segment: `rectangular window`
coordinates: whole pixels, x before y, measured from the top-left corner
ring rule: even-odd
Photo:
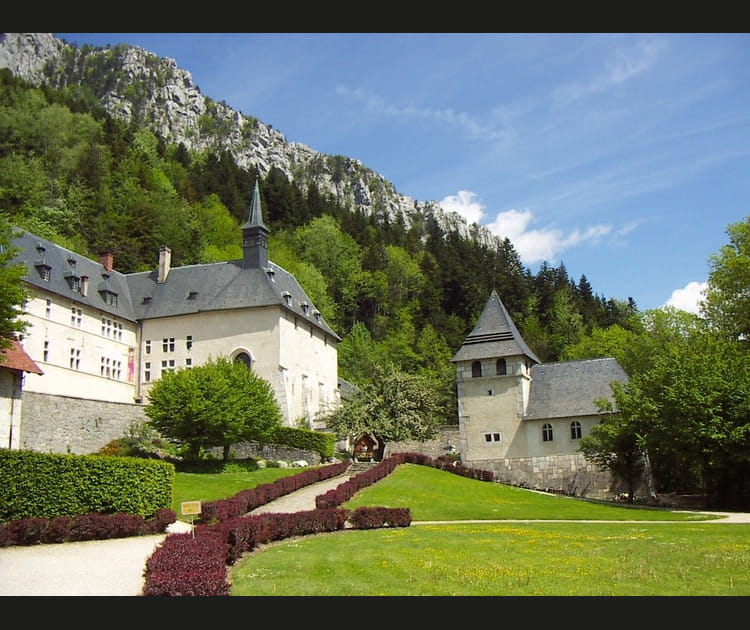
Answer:
[[[488,443],[495,442],[499,443],[502,442],[502,437],[501,433],[497,432],[493,433],[488,433],[484,434],[485,441]]]
[[[145,343],[145,352],[146,354],[150,354],[151,352],[151,340],[146,340]]]
[[[45,340],[44,342],[43,359],[46,362],[48,362],[49,354],[49,341]]]
[[[175,372],[175,362],[174,358],[169,360],[162,360],[161,365],[162,373],[169,372]]]
[[[49,318],[51,317],[51,299],[47,299],[46,302],[46,317]]]
[[[192,358],[186,358],[185,363],[186,367],[192,367]]]
[[[45,266],[41,268],[41,276],[42,280],[47,281],[51,280],[50,279],[50,268]]]
[[[72,348],[70,350],[70,359],[69,368],[78,370],[80,366],[80,350]]]
[[[162,340],[163,348],[163,352],[175,352],[175,338],[165,338]]]
[[[71,309],[71,325],[80,328],[82,323],[82,310],[73,306]]]
[[[144,379],[146,382],[150,382],[151,378],[151,363],[149,362],[145,362],[144,365]]]
[[[193,344],[193,340],[192,335],[188,335],[186,339],[186,347],[188,350],[192,349]]]

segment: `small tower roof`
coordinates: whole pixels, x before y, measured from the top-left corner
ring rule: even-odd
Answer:
[[[452,358],[452,362],[523,355],[537,363],[542,363],[524,341],[494,288],[474,328],[465,339],[463,344]]]
[[[257,179],[256,180],[250,206],[249,216],[247,221],[242,227],[243,230],[247,228],[255,228],[259,227],[268,230],[267,226],[263,223],[259,186]]]

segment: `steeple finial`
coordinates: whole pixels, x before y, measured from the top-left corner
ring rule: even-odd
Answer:
[[[247,222],[242,226],[243,236],[243,268],[259,268],[266,267],[268,263],[267,238],[269,231],[263,222],[259,186],[257,179],[256,180],[253,195],[251,200],[249,216]]]

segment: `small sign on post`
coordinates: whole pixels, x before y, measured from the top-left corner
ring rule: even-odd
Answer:
[[[194,539],[194,533],[193,516],[201,513],[201,501],[187,501],[185,502],[181,502],[181,511],[182,515],[190,515],[191,532]]]

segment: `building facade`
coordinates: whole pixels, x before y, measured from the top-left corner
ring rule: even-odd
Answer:
[[[543,489],[552,489],[566,493],[605,496],[616,491],[614,480],[585,461],[579,450],[580,441],[603,417],[596,404],[597,399],[612,400],[611,381],[627,382],[627,375],[614,358],[606,358],[543,364],[524,341],[497,293],[493,290],[476,324],[452,359],[457,371],[457,387],[461,462],[472,467],[496,470],[501,481]]]
[[[0,448],[13,449],[18,449],[20,442],[20,431],[24,381],[27,374],[42,374],[41,370],[25,351],[20,342],[13,340],[8,348],[0,351]]]
[[[268,230],[263,221],[259,190],[256,182],[247,222],[243,226],[243,259],[227,262],[171,267],[171,250],[164,245],[158,253],[158,267],[152,271],[124,274],[115,270],[113,254],[106,253],[93,261],[27,232],[14,239],[12,244],[21,250],[16,259],[27,267],[26,282],[32,294],[26,306],[28,326],[23,339],[24,347],[43,373],[27,375],[24,390],[42,395],[145,406],[151,386],[166,372],[202,365],[210,359],[226,357],[243,362],[270,383],[280,406],[284,425],[323,428],[317,418],[339,400],[337,357],[338,335],[332,330],[292,274],[268,260]]]

